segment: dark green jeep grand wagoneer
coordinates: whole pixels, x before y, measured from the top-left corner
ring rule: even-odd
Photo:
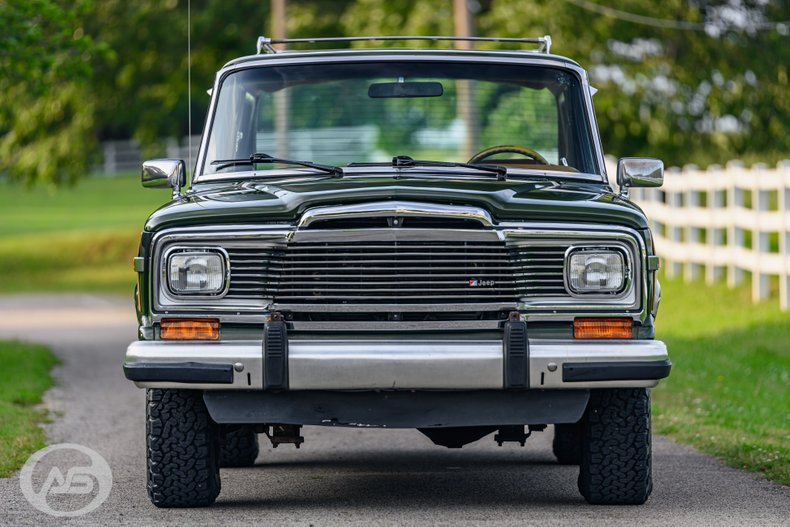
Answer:
[[[220,467],[253,465],[258,453],[258,433],[274,443],[302,444],[302,425],[418,429],[438,445],[457,448],[495,432],[495,441],[524,443],[529,434],[554,424],[554,452],[560,463],[579,465],[578,490],[593,504],[641,504],[652,489],[649,389],[670,372],[665,344],[654,339],[654,318],[659,304],[658,263],[645,214],[628,199],[628,187],[661,185],[664,165],[655,159],[624,158],[617,166],[617,193],[608,180],[586,72],[572,60],[549,53],[551,38],[509,39],[527,50],[495,51],[389,47],[275,52],[272,40],[260,37],[257,54],[231,61],[218,72],[193,176],[187,191],[184,160],[160,159],[144,163],[142,178],[145,187],[172,187],[173,200],[149,216],[136,260],[139,339],[127,348],[125,376],[147,391],[148,492],[153,503],[160,507],[209,506],[220,493]],[[341,44],[350,39],[317,39]]]

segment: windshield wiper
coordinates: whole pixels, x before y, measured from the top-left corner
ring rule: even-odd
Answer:
[[[336,166],[326,165],[305,161],[299,161],[277,158],[264,153],[256,153],[248,158],[217,160],[210,163],[217,171],[230,166],[262,164],[281,164],[296,165],[311,168],[336,176],[342,176],[343,172],[342,168]]]
[[[507,175],[507,167],[496,165],[473,164],[457,162],[450,162],[427,160],[415,160],[408,156],[393,156],[392,163],[392,167],[414,167],[418,166],[435,167],[456,167],[467,168],[497,174],[497,179],[504,181]]]

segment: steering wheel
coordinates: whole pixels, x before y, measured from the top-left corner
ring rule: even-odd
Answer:
[[[486,159],[494,155],[502,153],[516,153],[530,158],[538,162],[538,163],[547,165],[550,164],[543,156],[536,151],[527,147],[512,145],[501,145],[488,148],[481,151],[476,154],[469,159],[468,163],[471,164],[481,163]]]

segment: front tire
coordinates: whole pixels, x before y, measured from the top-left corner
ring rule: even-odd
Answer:
[[[220,491],[218,426],[211,418],[206,408],[201,392],[197,391],[168,389],[148,389],[147,394],[147,487],[150,500],[155,506],[164,508],[177,507],[200,507],[212,505]]]
[[[590,504],[628,505],[643,504],[648,498],[652,490],[650,397],[648,389],[606,389],[608,390],[592,390],[586,413],[581,422],[582,442],[582,452],[578,485],[581,493]]]

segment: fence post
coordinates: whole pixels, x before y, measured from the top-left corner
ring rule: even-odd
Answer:
[[[672,222],[666,226],[666,233],[671,245],[677,246],[683,242],[684,232],[682,227],[678,227],[676,223]],[[674,191],[666,190],[666,207],[682,210],[684,205],[683,200],[683,191]],[[676,256],[667,260],[666,271],[667,276],[671,278],[680,275],[683,262]],[[678,168],[672,172],[676,179],[684,174]]]
[[[115,142],[111,141],[106,141],[103,146],[103,168],[104,174],[114,174],[116,171],[116,146]]]
[[[720,216],[727,206],[727,191],[715,187],[708,191],[707,209],[707,241],[709,260],[705,266],[705,280],[708,285],[712,285],[723,279],[726,274],[726,266],[717,265],[716,257],[723,249],[726,250],[726,240],[727,232],[726,228],[719,227],[715,220]],[[713,180],[714,174],[719,175],[723,172],[721,165],[710,165],[707,170],[707,177]]]
[[[743,165],[740,161],[735,160],[727,162],[725,176],[728,179],[727,212],[732,220],[728,226],[728,241],[730,256],[728,260],[727,279],[729,288],[733,288],[742,282],[744,273],[742,268],[737,265],[737,258],[739,251],[744,246],[744,241],[743,230],[739,228],[735,219],[743,204],[743,193],[740,191],[738,173],[742,169]]]
[[[166,157],[172,159],[180,159],[180,149],[177,140],[173,137],[169,137],[166,141]]]
[[[699,209],[700,201],[700,193],[695,187],[694,182],[699,171],[699,167],[693,164],[688,164],[683,167],[683,174],[684,180],[691,183],[681,192],[682,200],[680,207],[685,213],[686,220],[682,228],[685,233],[684,240],[687,247],[687,253],[683,270],[685,281],[692,281],[699,278],[700,270],[701,265],[694,255],[695,253],[694,248],[700,244],[699,230],[692,220],[695,211]]]
[[[777,164],[777,170],[780,175],[779,179],[781,182],[778,194],[778,206],[782,219],[782,229],[779,234],[779,249],[783,262],[783,268],[779,278],[780,310],[786,310],[790,309],[790,160],[783,160]]]
[[[766,164],[755,164],[752,168],[753,175],[749,180],[751,184],[752,200],[752,209],[751,214],[753,218],[752,241],[752,286],[751,291],[753,303],[767,299],[770,294],[770,276],[764,272],[765,257],[770,251],[770,233],[765,231],[763,223],[764,214],[769,211],[769,205],[768,192],[763,190],[761,183],[766,168]]]

